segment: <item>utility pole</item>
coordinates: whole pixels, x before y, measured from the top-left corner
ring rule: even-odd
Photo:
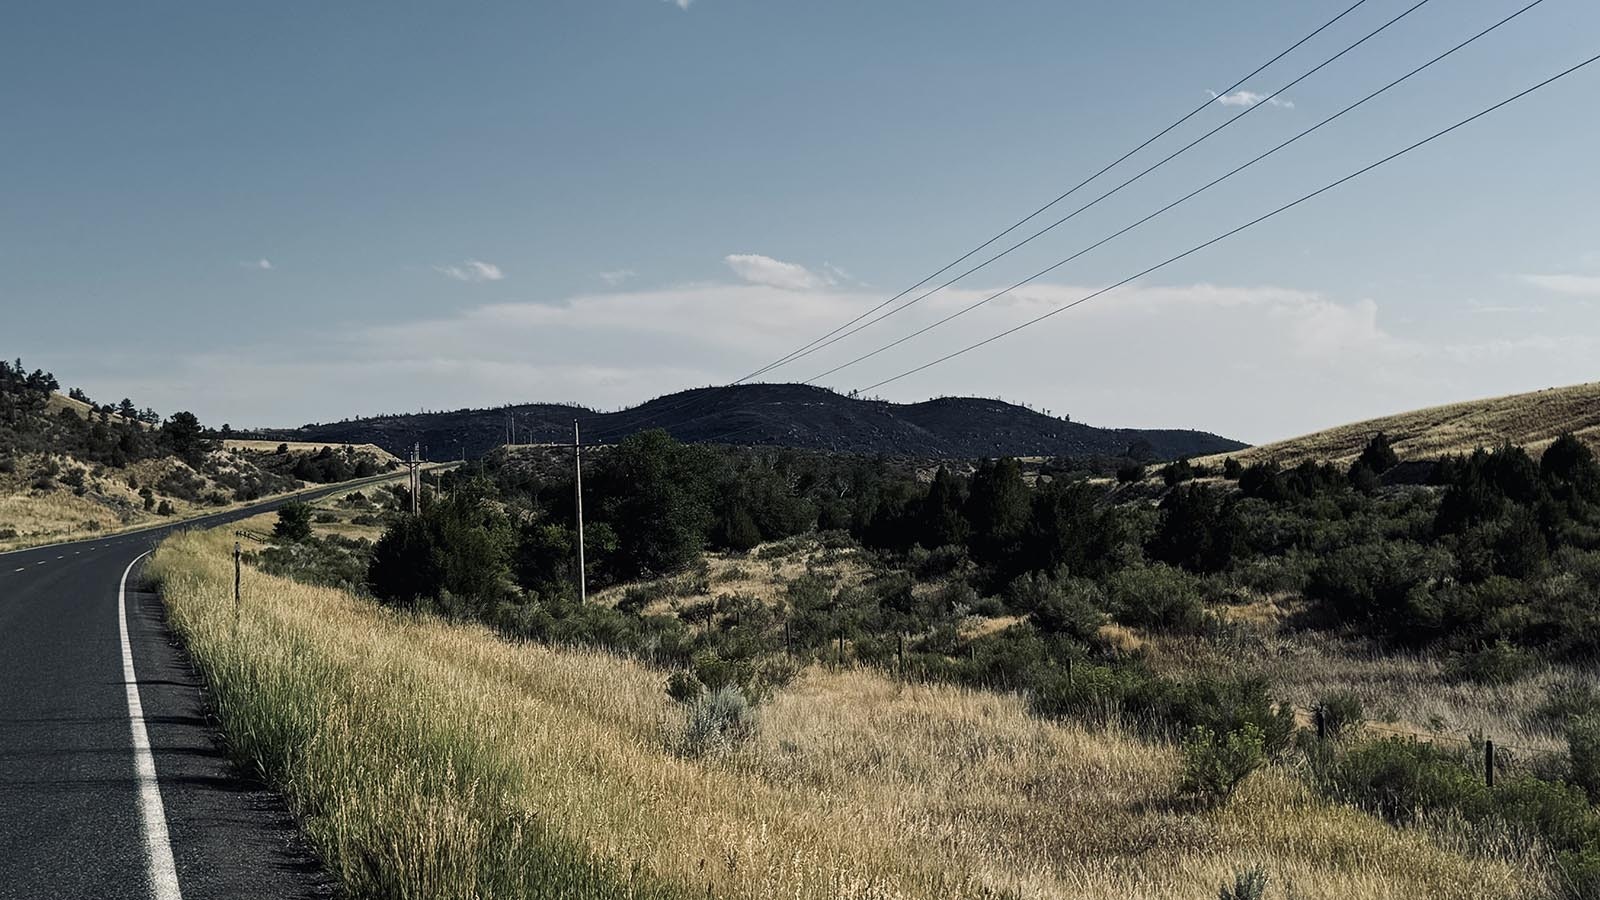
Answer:
[[[586,578],[582,499],[581,444],[578,421],[574,420],[575,480],[576,520],[577,529],[580,594],[580,604],[586,604]]]
[[[409,457],[404,463],[409,471],[408,483],[411,496],[411,513],[414,517],[420,513],[420,503],[419,498],[421,483],[419,471],[421,463],[419,456],[419,444],[414,444]]]

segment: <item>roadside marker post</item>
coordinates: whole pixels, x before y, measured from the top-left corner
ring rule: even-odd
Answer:
[[[236,539],[234,547],[235,577],[234,589],[235,597],[235,617],[234,630],[236,639],[241,616],[241,589],[242,567],[242,543]]]

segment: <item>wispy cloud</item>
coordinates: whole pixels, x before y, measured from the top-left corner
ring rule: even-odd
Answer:
[[[1592,297],[1600,297],[1600,276],[1553,274],[1530,274],[1521,276],[1524,282],[1551,292],[1575,296]]]
[[[830,275],[820,275],[798,264],[781,261],[761,254],[730,254],[723,261],[743,280],[750,283],[790,290],[810,290],[834,285],[835,279]]]
[[[616,287],[637,277],[637,272],[630,269],[621,269],[619,270],[607,271],[599,273],[599,277],[607,286]]]
[[[665,1],[674,4],[680,9],[687,10],[692,4],[693,0],[667,0]]]
[[[1223,95],[1213,91],[1207,91],[1216,102],[1224,106],[1237,107],[1251,107],[1264,102],[1271,106],[1289,109],[1295,108],[1294,102],[1284,99],[1247,90],[1242,89]]]
[[[270,270],[274,268],[272,263],[267,258],[262,258],[252,261],[243,261],[239,265],[244,268],[259,270]]]
[[[885,396],[902,402],[946,393],[1026,398],[1098,425],[1197,426],[1247,439],[1281,437],[1396,410],[1590,379],[1600,347],[1600,318],[1575,319],[1558,329],[1534,329],[1543,316],[1474,316],[1484,327],[1452,339],[1427,330],[1410,337],[1384,328],[1379,303],[1271,286],[1133,283],[1048,325],[1025,329],[1003,343],[893,385]],[[874,292],[825,288],[800,291],[760,284],[728,283],[576,295],[560,303],[493,303],[431,319],[380,323],[302,342],[271,342],[176,360],[167,376],[133,369],[119,385],[163,408],[192,407],[204,420],[248,417],[267,424],[349,415],[351,395],[366,409],[453,408],[558,397],[607,406],[632,403],[679,387],[720,382],[793,350],[796,336],[820,334],[882,301]],[[855,389],[1084,296],[1097,285],[1033,283],[985,310],[982,326],[935,331],[908,347],[904,358],[853,367],[822,381],[842,389]],[[934,295],[904,325],[933,321],[988,295],[977,287]],[[778,369],[768,377],[779,381],[808,379],[875,342],[864,342]],[[1138,335],[1141,366],[1127,367],[1129,335]],[[347,389],[324,397],[314,387],[336,381]],[[1123,375],[1110,385],[1102,376],[1113,369]]]
[[[505,276],[502,270],[496,265],[476,259],[469,259],[459,265],[434,266],[435,271],[455,280],[466,282],[475,282],[498,281],[503,280]]]

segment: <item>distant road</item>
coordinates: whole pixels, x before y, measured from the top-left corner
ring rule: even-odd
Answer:
[[[175,529],[212,527],[277,509],[290,500],[307,500],[394,478],[392,473],[146,531],[0,554],[0,899],[145,900],[326,897],[334,889],[306,848],[281,800],[232,770],[208,721],[199,683],[168,630],[159,597],[141,590],[140,569],[146,554]]]

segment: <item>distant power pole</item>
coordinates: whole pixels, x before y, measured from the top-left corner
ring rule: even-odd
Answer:
[[[578,421],[574,420],[575,476],[576,524],[577,528],[580,593],[580,604],[586,604],[586,578],[582,499],[581,446]]]
[[[414,444],[408,460],[404,463],[409,471],[409,478],[408,482],[411,496],[411,512],[413,516],[418,515],[420,511],[419,499],[421,483],[419,470],[421,463],[419,455],[419,445]]]

